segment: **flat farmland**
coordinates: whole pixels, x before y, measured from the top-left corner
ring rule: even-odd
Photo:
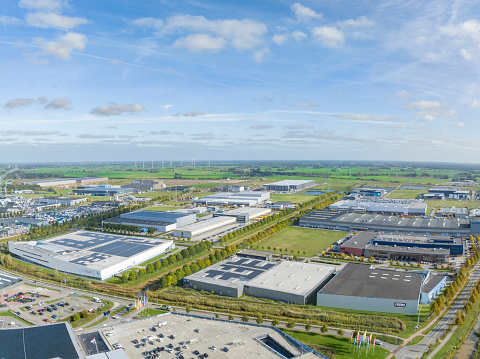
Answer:
[[[257,243],[259,249],[271,252],[277,252],[281,247],[285,253],[291,253],[292,249],[296,255],[300,250],[300,255],[303,255],[304,251],[306,257],[312,257],[317,254],[348,234],[347,232],[326,230],[294,227],[291,227],[281,232],[273,235]],[[277,251],[273,249],[277,247]]]

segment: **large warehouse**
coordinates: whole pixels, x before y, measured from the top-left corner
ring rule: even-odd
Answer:
[[[277,182],[263,185],[262,188],[263,190],[279,192],[294,192],[298,191],[315,186],[315,180],[284,180]]]
[[[398,215],[426,215],[427,207],[427,203],[417,201],[406,200],[382,199],[382,201],[348,200],[340,200],[329,206],[330,210],[345,212],[366,213],[391,214]]]
[[[174,247],[173,241],[162,240],[144,237],[129,237],[95,232],[79,231],[41,241],[21,242],[9,241],[8,245],[10,253],[26,261],[63,272],[100,280],[104,280],[166,252]]]
[[[422,217],[409,218],[375,214],[341,213],[336,211],[322,210],[315,210],[301,217],[298,224],[303,227],[332,229],[336,230],[353,231],[371,230],[376,231],[393,232],[435,234],[462,237],[467,236],[471,234],[469,219],[457,218],[452,219],[444,218]]]
[[[130,225],[134,225],[143,228],[153,227],[156,231],[165,232],[173,230],[196,222],[196,215],[192,213],[185,213],[142,210],[144,211],[140,211],[122,214],[120,216],[104,221],[104,223],[109,223]]]
[[[398,234],[380,234],[376,232],[368,231],[357,233],[339,246],[339,251],[348,255],[352,254],[358,257],[362,256],[367,258],[372,257],[379,259],[409,261],[446,262],[451,255],[463,254],[463,243],[461,239],[457,239],[446,236],[433,236]]]
[[[206,232],[221,228],[225,226],[236,222],[236,219],[231,217],[217,217],[201,221],[178,228],[173,232],[173,236],[177,237],[186,238],[193,238]]]
[[[52,204],[60,204],[65,205],[72,206],[80,204],[85,203],[87,202],[87,198],[83,197],[58,197],[54,196],[56,197],[49,197],[39,198],[38,201],[39,203]]]
[[[78,195],[101,196],[121,196],[129,194],[135,191],[131,188],[120,188],[105,186],[92,186],[94,187],[87,186],[83,186],[83,188],[78,188],[73,190],[74,193]]]
[[[240,206],[252,206],[263,203],[270,198],[270,193],[260,192],[220,192],[214,194],[205,196],[202,198],[193,200],[193,203],[205,205],[217,205]]]
[[[233,257],[184,278],[184,286],[232,297],[239,297],[244,294],[285,302],[300,304],[306,304],[315,294],[332,276],[335,270],[333,266],[285,261],[281,262],[272,262],[242,257]]]
[[[104,182],[108,181],[108,177],[85,177],[83,178],[62,178],[46,180],[30,181],[22,182],[21,185],[38,185],[41,187],[46,187],[69,186],[84,185],[86,184]]]
[[[317,305],[324,307],[338,308],[391,313],[412,314],[417,314],[420,292],[424,278],[424,274],[420,273],[404,272],[376,268],[371,265],[348,263],[339,273],[318,292],[317,297]]]
[[[250,208],[244,207],[246,208],[240,208],[223,212],[217,212],[213,214],[213,217],[232,217],[236,218],[236,221],[240,223],[247,223],[254,219],[259,218],[257,217],[267,216],[271,214],[271,208],[256,208],[248,207]]]

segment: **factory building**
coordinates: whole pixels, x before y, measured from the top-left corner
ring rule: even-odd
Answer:
[[[471,199],[471,191],[466,190],[462,190],[459,188],[430,188],[428,191],[429,194],[443,194],[445,199],[460,200],[467,200]]]
[[[73,190],[74,193],[78,195],[99,196],[121,196],[129,194],[134,192],[134,190],[130,188],[117,188],[106,186],[82,186],[82,188],[78,188]]]
[[[186,238],[190,239],[207,232],[224,227],[225,226],[236,222],[236,218],[228,217],[217,217],[201,221],[178,228],[173,232],[173,236],[177,237]]]
[[[22,182],[21,185],[37,185],[41,187],[47,187],[70,186],[75,186],[109,181],[107,177],[85,177],[83,178],[62,178],[46,180],[30,181]]]
[[[453,206],[451,207],[441,208],[436,211],[435,216],[435,217],[442,218],[448,217],[457,218],[468,218],[469,216],[469,212],[467,208],[465,207],[458,208],[458,207]]]
[[[404,314],[417,314],[420,292],[424,278],[424,274],[420,273],[404,272],[376,268],[370,265],[349,263],[317,293],[317,305],[323,307],[350,309],[357,310]]]
[[[217,212],[213,214],[213,217],[232,217],[236,218],[236,221],[240,223],[248,223],[252,220],[263,216],[267,216],[271,214],[271,208],[256,208],[250,207],[248,208],[240,208],[223,212]]]
[[[459,237],[475,234],[480,232],[471,232],[470,219],[456,218],[452,219],[446,218],[420,217],[412,218],[374,214],[341,213],[337,211],[321,210],[315,210],[301,217],[298,224],[303,227],[330,229],[348,231],[363,231],[367,230],[397,233],[412,233],[445,235]],[[475,228],[480,231],[480,226]]]
[[[364,188],[357,188],[351,191],[351,194],[355,195],[356,194],[363,197],[380,197],[384,196],[387,192],[385,188],[381,188],[362,187]]]
[[[335,270],[333,266],[286,261],[278,262],[273,262],[245,257],[235,256],[184,278],[184,286],[215,293],[221,295],[233,297],[239,297],[244,294],[285,302],[300,304],[305,304],[332,276]]]
[[[263,185],[261,189],[265,191],[286,192],[295,192],[299,191],[315,186],[315,180],[284,180],[277,182]]]
[[[145,211],[140,211],[122,214],[118,217],[115,217],[103,222],[105,223],[109,223],[130,225],[134,225],[143,228],[153,227],[156,231],[165,232],[173,230],[177,228],[191,224],[196,222],[196,214],[156,211],[151,211],[143,210]]]
[[[417,216],[422,215],[426,215],[427,207],[427,203],[422,202],[409,200],[384,199],[382,202],[375,201],[355,200],[340,200],[329,206],[330,211],[331,210],[343,212],[368,213],[388,214],[397,215],[412,215]]]
[[[19,242],[12,241],[8,242],[9,252],[22,260],[70,274],[86,277],[103,281],[115,275],[162,254],[175,247],[173,241],[150,238],[129,237],[95,232],[79,231],[41,241]]]
[[[400,261],[413,261],[420,262],[424,261],[438,263],[438,262],[445,263],[451,255],[459,254],[463,253],[463,241],[446,236],[429,236],[394,234],[380,234],[375,232],[367,231],[354,235],[346,241],[340,244],[339,251],[348,255],[352,254],[358,257],[364,257],[368,258],[373,257],[377,259]]]
[[[432,302],[442,291],[446,286],[446,277],[439,275],[432,275],[430,274],[424,282],[421,289],[421,296],[420,300],[421,304],[428,304]]]
[[[84,203],[87,203],[87,198],[81,197],[46,197],[42,198],[39,198],[38,201],[39,203],[48,204],[56,204],[72,206],[77,205]]]
[[[270,193],[260,192],[240,192],[236,193],[228,192],[222,192],[209,195],[202,197],[204,198],[194,200],[193,203],[204,205],[214,205],[237,206],[252,206],[263,203],[270,198]]]
[[[131,184],[121,185],[121,188],[130,188],[134,190],[136,192],[143,192],[156,190],[165,188],[165,186],[161,181],[155,180],[147,180],[139,179],[137,180],[133,180],[132,179]]]

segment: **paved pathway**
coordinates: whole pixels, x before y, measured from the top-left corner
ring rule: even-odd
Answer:
[[[463,302],[467,300],[471,289],[480,278],[480,264],[477,264],[471,273],[469,278],[470,280],[468,284],[460,295],[458,295],[457,300],[443,318],[439,320],[437,324],[425,337],[419,344],[400,347],[390,354],[387,358],[392,358],[394,354],[397,359],[414,359],[422,357],[423,353],[427,351],[430,344],[435,344],[437,339],[443,335],[444,331],[448,329],[449,324],[451,324],[456,316],[457,310],[462,310],[464,305]],[[428,328],[427,326],[407,339],[404,344],[405,345]],[[448,341],[443,339],[438,347],[440,349]],[[456,326],[452,329],[455,330]]]

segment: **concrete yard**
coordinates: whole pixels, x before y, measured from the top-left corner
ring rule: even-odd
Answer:
[[[309,358],[320,358],[315,353],[309,352],[302,355],[306,348],[298,345],[288,336],[281,334],[271,327],[257,326],[244,323],[206,319],[188,315],[183,315],[168,313],[145,319],[113,325],[99,329],[100,336],[104,339],[108,347],[112,347],[116,343],[120,343],[125,349],[126,353],[131,359],[144,358],[144,353],[161,346],[167,349],[169,344],[174,345],[171,353],[166,352],[161,354],[162,357],[174,357],[179,350],[175,350],[178,346],[186,358],[197,357],[196,350],[201,354],[206,353],[212,358],[230,358],[235,359],[258,358],[278,358],[278,354],[259,340],[268,336],[285,348],[296,357]],[[136,338],[142,344],[142,339],[146,339],[151,335],[153,340],[149,343],[147,339],[144,345],[137,348],[133,342]],[[151,331],[154,326],[156,331]],[[163,339],[159,338],[162,333]],[[168,337],[174,335],[173,339]],[[224,351],[225,347],[229,351]]]

